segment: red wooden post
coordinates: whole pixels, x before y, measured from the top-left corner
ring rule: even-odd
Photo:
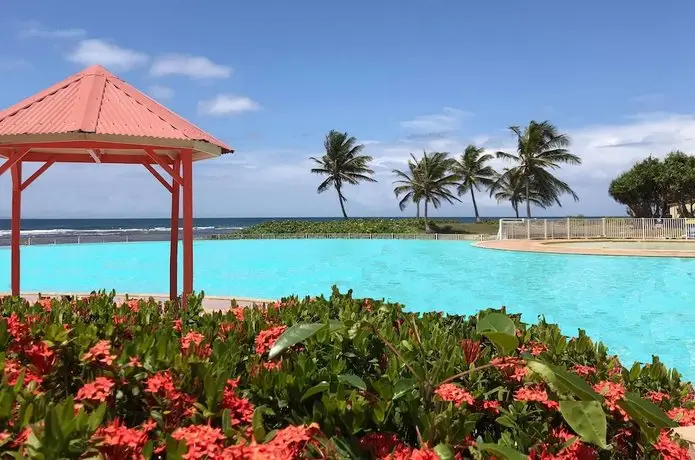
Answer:
[[[172,177],[171,204],[171,236],[170,259],[170,299],[175,299],[178,294],[177,280],[178,274],[178,238],[179,216],[179,207],[180,185]],[[173,170],[180,175],[181,165],[180,157],[178,157]]]
[[[192,163],[192,150],[183,150],[180,155],[181,157],[183,177],[183,285],[183,293],[184,303],[187,296],[193,292],[193,192],[192,188],[193,184]]]
[[[12,209],[11,232],[11,287],[12,295],[16,296],[20,295],[20,247],[21,213],[21,206],[22,162],[18,161],[11,167],[12,185]]]

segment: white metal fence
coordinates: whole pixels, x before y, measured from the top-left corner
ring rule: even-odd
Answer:
[[[498,239],[591,239],[595,238],[624,239],[695,239],[695,219],[677,218],[621,218],[606,217],[602,218],[573,218],[551,219],[500,219]]]

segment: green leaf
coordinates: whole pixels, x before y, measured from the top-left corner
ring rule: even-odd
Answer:
[[[91,413],[89,417],[88,426],[90,434],[96,431],[101,424],[104,418],[106,412],[106,408],[107,408],[106,404],[102,403],[95,411]]]
[[[312,387],[305,392],[301,399],[301,403],[302,402],[314,395],[326,391],[330,388],[330,383],[323,381],[318,384]]]
[[[518,340],[515,336],[500,332],[484,332],[483,335],[489,338],[502,354],[507,355],[513,352],[517,348],[518,344]]]
[[[498,332],[516,337],[516,327],[513,321],[505,314],[495,312],[487,315],[479,320],[476,327],[477,332],[481,334],[488,332]]]
[[[485,443],[477,444],[476,443],[476,447],[481,451],[486,452],[493,454],[497,457],[508,460],[527,460],[527,456],[509,447],[497,444]]]
[[[664,428],[677,427],[679,424],[672,420],[657,406],[649,401],[644,400],[637,393],[627,393],[619,404],[630,414],[634,414],[633,417],[637,419],[641,419],[649,422],[657,428]]]
[[[601,403],[597,401],[560,401],[560,412],[565,420],[575,432],[580,436],[583,441],[593,444],[602,448],[607,448],[606,439],[607,421]]]
[[[603,402],[602,396],[595,392],[592,387],[578,376],[556,366],[552,366],[536,360],[528,359],[527,366],[534,372],[538,374],[557,392],[568,394],[573,394],[583,401],[594,401]]]
[[[264,409],[263,407],[259,407],[254,410],[252,421],[252,425],[253,433],[254,438],[257,443],[261,443],[265,440],[266,432],[264,426],[263,417]]]
[[[317,333],[320,330],[326,327],[326,325],[322,323],[297,323],[286,330],[276,341],[269,353],[269,360],[274,358],[286,349],[311,337]]]
[[[440,460],[454,460],[454,454],[453,449],[448,445],[444,444],[440,444],[436,446],[433,449],[438,456],[439,456]]]
[[[393,400],[398,399],[411,391],[417,387],[418,383],[415,379],[401,379],[394,384],[394,389]]]
[[[355,375],[349,374],[343,374],[337,376],[338,380],[339,381],[366,392],[367,386],[363,379]]]

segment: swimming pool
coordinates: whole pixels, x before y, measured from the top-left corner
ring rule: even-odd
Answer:
[[[534,322],[541,313],[549,321],[558,323],[566,334],[573,335],[582,327],[593,337],[603,341],[629,365],[633,361],[651,361],[651,353],[659,355],[668,366],[676,366],[687,378],[695,380],[695,259],[562,255],[485,250],[464,242],[388,240],[241,240],[237,241],[195,241],[195,288],[208,294],[266,298],[274,298],[291,294],[328,294],[333,283],[343,289],[352,288],[357,296],[385,297],[403,303],[411,310],[469,314],[481,308],[505,305],[513,312],[521,312],[527,322]],[[89,291],[96,288],[113,288],[120,292],[168,292],[168,242],[150,242],[39,246],[22,246],[22,287],[24,291]],[[9,250],[3,247],[0,251],[0,291],[9,290]]]

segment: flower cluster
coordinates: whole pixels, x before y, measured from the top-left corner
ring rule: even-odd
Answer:
[[[255,340],[255,344],[256,354],[263,355],[272,348],[278,338],[284,333],[287,328],[286,326],[278,326],[264,330],[259,333]]]

